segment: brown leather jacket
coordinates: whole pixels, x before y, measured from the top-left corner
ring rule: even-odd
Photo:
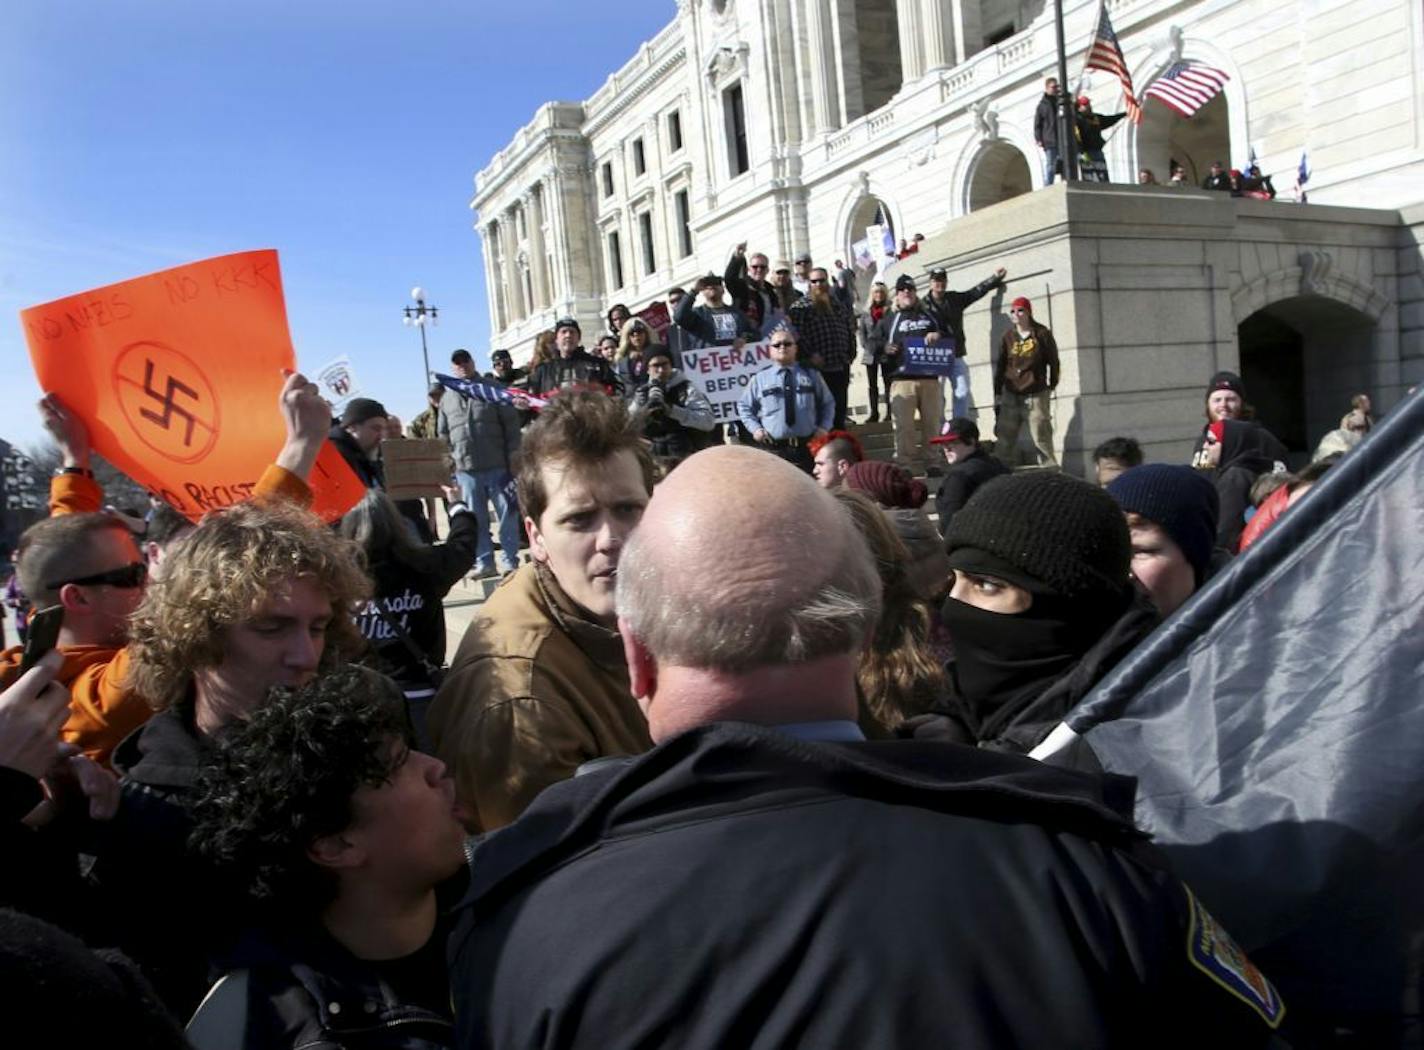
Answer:
[[[652,748],[646,721],[631,693],[627,668],[618,632],[593,622],[561,589],[549,570],[530,562],[504,581],[470,624],[428,714],[428,725],[437,754],[453,772],[458,797],[479,830],[489,831],[512,822],[545,787],[571,777],[580,764],[598,757],[639,754]]]

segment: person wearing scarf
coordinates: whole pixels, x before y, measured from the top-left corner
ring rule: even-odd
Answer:
[[[982,486],[952,521],[945,543],[955,582],[940,614],[953,642],[955,657],[948,667],[951,694],[936,712],[911,723],[910,735],[950,740],[1025,754],[1038,744],[1111,668],[1159,623],[1159,617],[1147,598],[1130,584],[1131,544],[1124,516],[1112,497],[1097,487],[1058,472],[1025,472],[999,477]]]

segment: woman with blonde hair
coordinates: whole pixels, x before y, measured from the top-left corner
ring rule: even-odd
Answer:
[[[651,327],[642,318],[632,317],[624,322],[619,343],[614,360],[614,368],[622,387],[624,398],[632,399],[647,380],[646,357],[654,345]]]
[[[866,496],[842,486],[832,492],[850,514],[867,541],[883,585],[883,610],[870,644],[862,651],[856,682],[868,711],[883,729],[893,731],[911,717],[928,712],[945,689],[946,677],[930,646],[932,615],[910,575],[910,554],[881,509]]]

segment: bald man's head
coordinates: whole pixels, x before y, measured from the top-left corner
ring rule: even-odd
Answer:
[[[858,652],[879,616],[880,583],[866,543],[843,508],[802,471],[763,451],[730,445],[703,451],[684,462],[657,489],[620,562],[617,601],[619,617],[660,663],[738,673],[770,665],[803,663],[830,654]]]

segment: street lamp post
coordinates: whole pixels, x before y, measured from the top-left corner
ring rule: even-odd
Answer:
[[[438,308],[425,302],[425,292],[419,285],[411,289],[411,298],[416,301],[414,306],[407,305],[403,309],[403,323],[408,326],[416,326],[420,331],[424,369],[422,399],[429,388],[431,380],[426,333],[427,325],[438,325]]]

